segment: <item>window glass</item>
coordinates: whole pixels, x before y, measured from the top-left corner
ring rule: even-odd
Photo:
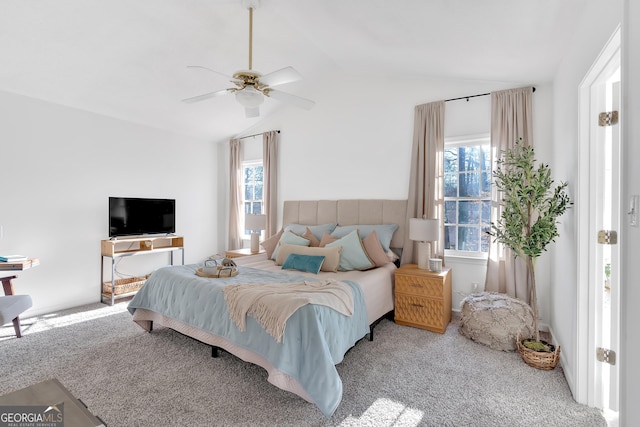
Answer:
[[[475,253],[480,254],[489,250],[490,236],[486,233],[490,231],[491,195],[491,150],[489,136],[475,136],[452,139],[445,141],[444,164],[444,179],[445,249],[449,254],[456,253]]]
[[[254,161],[252,162],[244,162],[243,164],[244,210],[245,214],[263,214],[263,165],[261,161],[259,162]],[[249,237],[250,231],[245,229],[245,234]]]

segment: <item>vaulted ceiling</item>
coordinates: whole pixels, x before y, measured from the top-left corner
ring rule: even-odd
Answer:
[[[202,65],[228,75],[248,67],[249,12],[240,0],[4,0],[0,5],[0,91],[6,91],[214,141],[242,132],[280,108],[286,108],[270,98],[263,104],[261,118],[247,119],[231,94],[194,104],[184,104],[181,99],[233,86],[225,78],[202,69],[187,69],[186,65]],[[253,68],[264,74],[291,65],[304,76],[303,80],[278,87],[282,91],[313,99],[332,78],[351,80],[357,86],[359,76],[376,77],[400,85],[413,79],[447,78],[532,84],[550,81],[564,53],[587,0],[263,0],[253,15]]]

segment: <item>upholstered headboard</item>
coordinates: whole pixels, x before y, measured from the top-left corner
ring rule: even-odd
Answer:
[[[316,225],[336,222],[340,225],[375,224],[398,224],[399,228],[395,232],[391,241],[391,248],[403,248],[405,235],[408,231],[406,221],[407,200],[363,199],[345,199],[343,200],[291,201],[285,201],[283,211],[283,225],[292,224]]]

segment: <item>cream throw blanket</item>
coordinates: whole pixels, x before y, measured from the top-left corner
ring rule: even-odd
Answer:
[[[231,285],[224,287],[224,295],[231,318],[241,332],[246,330],[246,315],[252,315],[277,342],[282,342],[287,320],[297,309],[307,304],[315,304],[327,306],[347,316],[352,316],[354,307],[354,301],[352,292],[348,284],[334,280],[327,280],[315,282],[307,281],[291,283],[269,284],[243,284]]]

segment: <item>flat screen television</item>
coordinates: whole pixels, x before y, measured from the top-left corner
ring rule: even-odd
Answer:
[[[166,234],[175,233],[175,199],[128,198],[126,197],[109,197],[109,237],[158,234]]]

